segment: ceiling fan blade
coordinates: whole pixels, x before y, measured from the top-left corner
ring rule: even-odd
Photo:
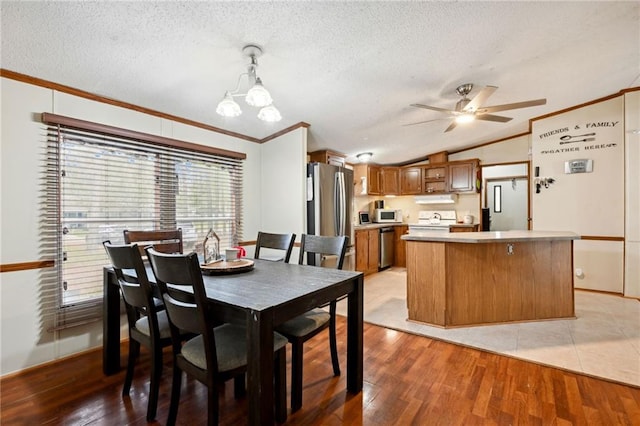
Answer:
[[[530,107],[535,106],[542,105],[546,104],[546,100],[544,97],[543,99],[539,99],[508,104],[484,107],[478,109],[477,113],[480,114],[490,113],[508,110],[515,109]]]
[[[433,119],[412,123],[404,124],[401,126],[410,126],[422,124],[437,121],[439,121],[450,118],[448,117],[444,118]]]
[[[457,123],[456,120],[452,120],[451,124],[446,128],[444,132],[448,132],[452,130],[456,127]]]
[[[442,112],[453,114],[457,112],[449,109],[447,109],[431,106],[420,104],[412,104],[409,106],[415,107],[432,110]]]
[[[500,122],[505,123],[513,119],[511,117],[507,117],[489,114],[480,114],[482,115],[477,115],[474,117],[478,120],[491,121],[496,122]]]
[[[486,100],[499,88],[495,86],[485,86],[463,109],[467,111],[471,110],[475,110],[479,109],[481,105],[483,105]]]

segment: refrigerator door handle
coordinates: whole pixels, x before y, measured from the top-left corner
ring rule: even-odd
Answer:
[[[344,174],[341,172],[336,172],[335,177],[335,182],[334,203],[335,209],[334,213],[335,219],[335,236],[344,235],[345,228],[344,224],[345,208],[345,189]]]

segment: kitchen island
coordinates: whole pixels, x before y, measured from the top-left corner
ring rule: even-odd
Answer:
[[[573,286],[573,240],[581,238],[570,232],[518,231],[449,233],[433,231],[429,232],[413,232],[401,238],[406,241],[407,281],[407,304],[409,320],[421,322],[443,327],[452,327],[522,321],[542,320],[564,318],[575,318]]]

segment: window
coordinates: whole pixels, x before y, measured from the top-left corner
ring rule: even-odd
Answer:
[[[146,230],[182,228],[185,254],[198,249],[210,227],[221,238],[221,247],[234,246],[242,239],[242,178],[244,154],[224,152],[217,154],[214,149],[167,139],[157,142],[161,138],[43,113],[43,121],[48,122],[45,166],[42,247],[46,257],[55,259],[55,267],[42,272],[43,314],[47,316],[47,328],[64,328],[101,318],[103,266],[110,264],[101,243],[106,240],[122,244],[124,229]],[[202,149],[196,151],[184,147]]]
[[[501,185],[498,185],[494,186],[494,212],[497,213],[501,213],[502,211],[502,187]]]

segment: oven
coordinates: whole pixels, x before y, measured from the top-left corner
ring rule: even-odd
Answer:
[[[449,232],[450,226],[455,224],[457,216],[455,210],[423,210],[418,212],[418,223],[409,224],[409,233],[424,232]]]

